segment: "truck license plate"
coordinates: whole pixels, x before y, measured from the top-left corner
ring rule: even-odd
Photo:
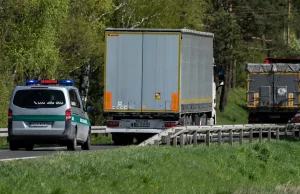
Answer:
[[[137,122],[139,123],[134,123],[134,127],[150,127],[150,123],[146,122]]]

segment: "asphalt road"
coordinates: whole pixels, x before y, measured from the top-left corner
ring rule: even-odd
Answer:
[[[76,152],[83,152],[83,149],[82,151],[79,145],[76,150],[77,151],[68,151],[66,147],[44,147],[34,148],[34,150],[32,151],[25,151],[24,149],[20,149],[17,151],[11,151],[8,149],[0,149],[0,162],[3,161],[13,160],[26,159],[34,159],[34,158],[48,155],[55,154],[61,151],[65,151],[69,153]],[[92,145],[90,151],[99,150],[103,150],[112,149],[120,147],[121,146],[115,146],[111,144],[103,144],[99,145]]]

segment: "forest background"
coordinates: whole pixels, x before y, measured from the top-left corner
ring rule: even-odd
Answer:
[[[276,57],[300,57],[300,0],[164,0],[30,0],[0,0],[0,7],[0,108],[0,127],[6,127],[7,121],[7,109],[12,89],[17,85],[24,85],[26,79],[42,78],[47,79],[62,79],[69,78],[74,79],[82,95],[88,99],[87,104],[95,107],[95,111],[90,114],[93,125],[102,125],[104,120],[102,115],[103,97],[104,30],[106,27],[119,28],[185,28],[195,30],[211,32],[215,34],[215,46],[214,55],[216,64],[224,68],[225,78],[225,84],[220,91],[218,106],[219,112],[223,112],[227,104],[229,92],[237,88],[244,88],[246,81],[245,66],[246,62],[261,63],[267,56]]]

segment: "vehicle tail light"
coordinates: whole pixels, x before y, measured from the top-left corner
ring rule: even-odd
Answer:
[[[108,121],[107,123],[107,127],[118,127],[119,125],[119,121]]]
[[[252,117],[248,117],[248,121],[257,122],[258,122],[258,118]]]
[[[300,117],[295,117],[291,119],[291,122],[296,123],[300,123]]]
[[[168,122],[163,125],[168,128],[175,127],[177,126],[177,123],[175,122]]]
[[[13,112],[10,108],[8,111],[8,122],[11,122],[12,120]]]
[[[67,109],[65,113],[66,119],[66,121],[70,121],[72,118],[71,113],[71,109]]]

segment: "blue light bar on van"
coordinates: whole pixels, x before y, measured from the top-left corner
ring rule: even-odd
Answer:
[[[26,85],[33,85],[40,84],[40,80],[26,80]]]
[[[74,84],[74,80],[65,79],[63,80],[59,80],[59,84],[66,85],[73,85]]]
[[[70,79],[56,80],[50,80],[45,79],[41,80],[26,80],[26,84],[27,86],[30,85],[55,85],[60,84],[58,85],[73,86],[74,84],[74,80]]]

